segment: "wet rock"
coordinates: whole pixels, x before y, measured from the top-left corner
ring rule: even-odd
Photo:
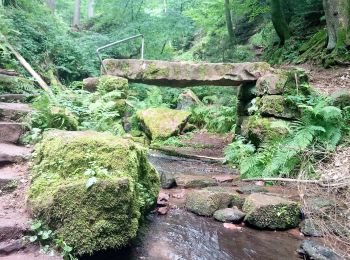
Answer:
[[[167,172],[162,172],[160,175],[161,187],[164,189],[169,189],[175,186],[176,186],[175,174]]]
[[[234,201],[240,199],[238,194],[233,191],[231,192],[227,191],[209,190],[197,190],[189,192],[186,197],[186,203],[185,205],[186,209],[190,211],[199,215],[208,216],[213,216],[214,212],[220,209],[226,208],[232,205]]]
[[[238,193],[244,194],[261,193],[268,192],[268,190],[261,186],[255,185],[243,185],[245,186],[240,186],[237,190]]]
[[[183,174],[176,176],[176,178],[175,178],[177,186],[187,188],[201,188],[213,186],[217,186],[218,185],[216,181],[213,178],[204,176],[196,175],[188,175]]]
[[[258,193],[254,193],[247,197],[243,206],[243,210],[246,214],[244,221],[255,227],[262,229],[270,229],[274,230],[279,229],[285,229],[297,227],[300,222],[300,207],[298,203],[276,196],[262,194]]]
[[[231,175],[218,175],[216,176],[212,176],[213,179],[219,183],[227,183],[232,182],[232,181],[237,179],[238,178],[239,178],[238,174],[237,176]]]
[[[300,225],[300,230],[305,236],[320,237],[322,236],[322,232],[319,227],[315,224],[313,223],[311,219],[305,219]]]
[[[269,64],[264,62],[248,63],[222,64],[224,63],[200,63],[180,62],[158,61],[153,60],[117,59],[107,59],[103,61],[103,63],[107,69],[106,74],[127,78],[131,81],[136,82],[155,85],[170,86],[179,87],[201,85],[205,84],[223,86],[238,86],[247,82],[254,82],[260,77],[272,69]]]
[[[228,229],[236,231],[240,231],[240,233],[243,229],[244,228],[237,225],[230,223],[224,223],[223,226]]]
[[[157,199],[157,205],[162,206],[168,205],[169,199],[170,199],[170,195],[168,193],[160,192]]]
[[[160,215],[166,215],[168,213],[169,209],[169,207],[167,206],[163,207],[161,207],[157,208],[157,213]]]
[[[219,210],[214,213],[213,217],[217,220],[223,222],[231,222],[238,223],[242,221],[245,216],[245,214],[236,207],[232,207],[234,208],[228,208]]]
[[[140,122],[143,129],[150,139],[155,140],[157,139],[162,140],[180,134],[183,130],[190,117],[190,113],[185,111],[175,110],[167,108],[148,108],[150,109],[142,110],[137,112],[137,117]]]
[[[311,240],[304,240],[301,244],[299,250],[298,248],[298,253],[307,259],[322,260],[341,260],[342,258],[337,255],[329,248],[319,244]]]

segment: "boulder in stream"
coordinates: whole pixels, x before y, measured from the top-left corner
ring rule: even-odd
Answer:
[[[238,223],[242,221],[245,216],[245,214],[236,207],[232,207],[234,208],[229,208],[217,210],[214,214],[213,217],[217,220],[223,222],[229,222]]]
[[[29,193],[28,203],[34,218],[42,220],[45,225],[56,233],[59,237],[63,237],[66,243],[74,248],[74,253],[78,255],[89,254],[102,250],[111,249],[117,249],[125,246],[136,236],[141,216],[147,214],[155,203],[159,192],[159,178],[157,172],[148,161],[146,150],[133,142],[106,133],[86,132],[50,131],[45,134],[42,141],[36,146],[32,164],[32,182]]]
[[[175,177],[175,178],[177,186],[187,188],[201,188],[213,186],[217,186],[218,184],[214,179],[209,176],[195,175],[191,175],[181,174]]]
[[[208,189],[201,190],[195,190],[188,193],[186,197],[186,209],[190,211],[199,215],[206,216],[212,216],[216,210],[227,208],[234,205],[236,201],[240,200],[239,196],[236,192],[222,189],[223,190],[217,189]],[[216,188],[215,186],[210,188]]]
[[[243,210],[246,214],[244,221],[255,227],[262,229],[273,229],[271,230],[282,229],[280,230],[297,227],[300,222],[301,213],[299,204],[293,201],[288,200],[284,198],[272,195],[268,195],[259,193],[254,193],[247,197],[243,206]]]
[[[143,129],[146,134],[153,140],[163,140],[168,138],[172,136],[176,136],[182,132],[189,119],[191,114],[190,112],[177,110],[166,108],[148,108],[150,109],[142,110],[137,112],[137,117],[140,122]]]

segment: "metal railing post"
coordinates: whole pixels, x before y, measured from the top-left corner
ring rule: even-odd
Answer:
[[[96,53],[101,63],[103,69],[106,74],[107,72],[106,67],[104,66],[102,58],[100,54],[101,51],[119,44],[141,37],[141,60],[145,59],[144,58],[144,44],[145,46],[144,36],[143,34],[139,34],[139,35],[134,36],[123,39],[106,45],[98,48],[96,51]]]

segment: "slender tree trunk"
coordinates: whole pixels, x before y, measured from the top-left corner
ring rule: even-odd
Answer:
[[[73,20],[73,27],[79,27],[80,23],[80,12],[81,4],[81,0],[75,0],[75,4]]]
[[[16,0],[3,0],[3,5],[6,6],[16,6]]]
[[[225,0],[225,5],[224,3],[225,10],[226,22],[229,39],[229,41],[231,44],[233,43],[234,35],[232,20],[232,18],[230,8],[230,2],[229,0]]]
[[[92,18],[94,15],[94,7],[95,1],[93,0],[89,0],[88,5],[88,18]]]
[[[166,14],[167,10],[167,0],[163,0],[163,5],[164,11]]]
[[[323,5],[325,13],[327,25],[328,37],[328,42],[327,49],[332,50],[340,48],[345,48],[350,46],[350,0],[323,0]]]
[[[56,6],[56,0],[47,0],[47,4],[49,8],[53,11],[55,10]]]
[[[278,36],[279,36],[281,45],[284,45],[285,41],[289,39],[291,35],[290,31],[282,6],[281,0],[271,0],[271,14],[272,22]]]

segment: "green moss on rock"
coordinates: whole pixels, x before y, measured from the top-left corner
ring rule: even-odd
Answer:
[[[220,209],[226,208],[234,205],[234,203],[240,199],[240,196],[235,192],[231,190],[230,191],[225,189],[220,189],[220,187],[212,187],[202,190],[195,190],[187,194],[186,199],[186,209],[190,211],[199,215],[206,216],[213,216],[214,212]]]
[[[139,226],[139,221],[142,215],[147,213],[155,201],[159,191],[159,178],[157,173],[147,160],[147,151],[131,141],[113,136],[105,133],[89,132],[78,132],[52,131],[45,134],[42,142],[36,146],[32,164],[33,177],[28,199],[31,210],[35,218],[39,218],[68,243],[73,246],[77,255],[90,254],[104,249],[119,248],[127,245],[131,239],[135,237]],[[89,187],[87,185],[91,178],[96,178],[95,183]]]
[[[296,106],[292,104],[288,103],[284,96],[280,95],[274,95],[268,96],[269,95],[258,98],[256,103],[258,107],[260,113],[264,116],[272,116],[280,118],[291,119],[295,119],[297,118],[299,114]]]
[[[255,116],[251,116],[247,117],[244,117],[241,125],[240,134],[245,137],[254,144],[258,146],[262,143],[280,138],[281,138],[289,133],[284,128],[272,127],[272,122],[279,122],[279,121],[283,122],[283,120],[278,120],[274,118],[266,118]]]
[[[127,79],[115,76],[103,76],[99,78],[97,87],[97,91],[102,95],[104,95],[110,92],[115,91],[119,91],[121,95],[120,97],[122,98],[126,98],[128,93],[128,81]]]
[[[190,117],[191,113],[186,111],[175,110],[166,108],[149,108],[151,109],[142,110],[137,112],[137,118],[141,123],[142,127],[147,135],[153,140],[163,140],[168,138],[172,136],[180,134],[188,121]]]
[[[300,205],[297,203],[280,197],[269,195],[255,193],[247,197],[243,206],[243,210],[246,214],[244,221],[255,227],[262,229],[270,229],[274,230],[283,229],[293,228],[298,226],[301,220],[300,216]]]

